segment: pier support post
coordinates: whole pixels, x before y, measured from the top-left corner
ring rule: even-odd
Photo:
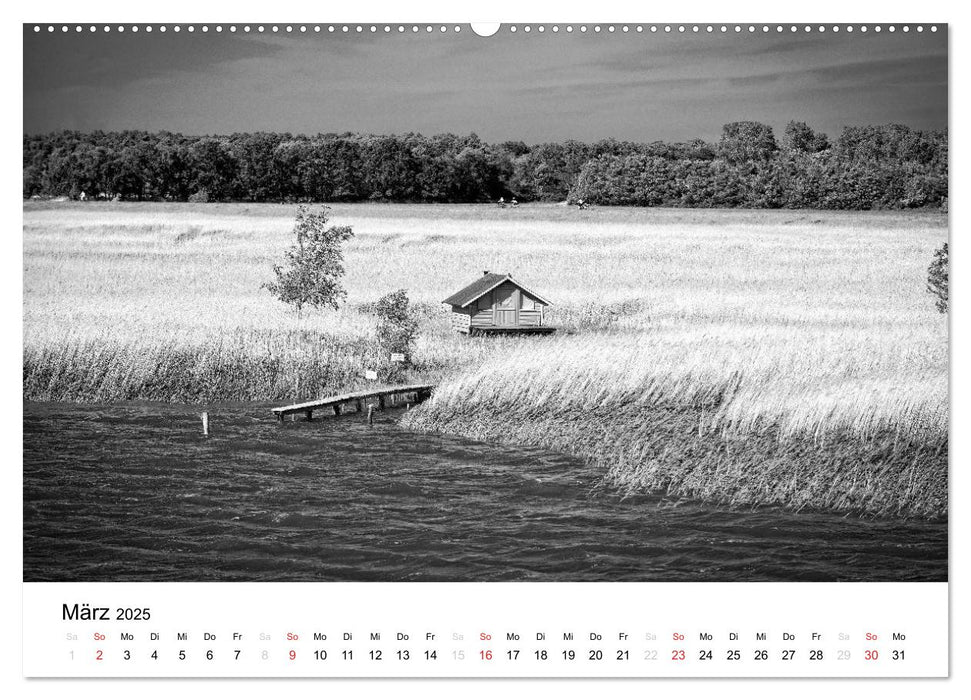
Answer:
[[[308,409],[305,412],[307,422],[313,421],[312,420],[312,410]]]
[[[209,419],[208,412],[202,412],[201,415],[203,433],[204,437],[209,435]]]
[[[368,423],[369,425],[373,425],[373,418],[374,406],[369,404],[368,408],[367,417]]]

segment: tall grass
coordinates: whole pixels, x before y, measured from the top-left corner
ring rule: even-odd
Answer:
[[[698,335],[690,346],[664,338],[595,334],[547,343],[487,363],[440,386],[430,401],[404,418],[410,428],[456,433],[480,440],[537,445],[578,455],[603,466],[605,483],[628,492],[653,491],[738,504],[770,504],[925,517],[942,517],[947,509],[947,379],[913,363],[915,347],[887,348],[848,333],[814,335],[781,333]]]
[[[927,263],[946,234],[946,219],[938,213],[684,211],[600,208],[583,212],[551,205],[508,209],[471,205],[337,205],[332,222],[353,225],[356,235],[346,249],[348,303],[344,309],[296,316],[259,287],[289,240],[295,207],[270,205],[26,204],[24,215],[24,397],[31,400],[96,401],[139,399],[186,402],[299,399],[359,386],[364,370],[383,368],[374,338],[374,320],[358,309],[399,287],[424,309],[413,378],[442,382],[433,399],[407,417],[413,427],[574,452],[603,465],[606,483],[625,490],[655,489],[735,503],[770,503],[926,516],[942,516],[946,511],[947,323],[924,290]],[[467,338],[452,334],[438,302],[485,270],[511,272],[555,302],[549,318],[562,332],[547,338]]]
[[[372,350],[366,340],[347,341],[318,334],[259,337],[240,335],[220,338],[210,344],[187,344],[168,339],[141,342],[115,341],[108,339],[65,340],[63,344],[24,348],[24,393],[30,399],[46,401],[103,402],[142,400],[185,403],[284,400],[300,394],[315,395],[330,393],[364,383],[360,372]]]

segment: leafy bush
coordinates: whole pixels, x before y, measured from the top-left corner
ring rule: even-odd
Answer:
[[[405,365],[411,365],[414,341],[417,335],[419,323],[419,315],[416,309],[412,306],[405,290],[399,289],[383,296],[375,303],[365,308],[379,319],[377,330],[377,340],[383,356],[387,358],[393,353],[402,353],[405,357]]]
[[[413,368],[414,343],[423,316],[428,316],[429,310],[426,304],[412,304],[403,288],[384,295],[378,301],[364,303],[359,306],[359,312],[377,317],[378,323],[376,330],[376,347],[378,354],[376,364],[381,370],[384,380],[393,382],[404,380],[407,370]],[[391,361],[391,354],[401,353],[404,357],[404,361],[398,362]]]
[[[932,261],[928,269],[927,290],[937,297],[936,308],[941,313],[946,313],[948,309],[948,245],[945,241],[942,247],[936,250]]]

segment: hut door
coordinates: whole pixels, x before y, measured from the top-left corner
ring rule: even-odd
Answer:
[[[515,286],[506,284],[495,290],[494,323],[497,326],[519,326],[519,290]]]

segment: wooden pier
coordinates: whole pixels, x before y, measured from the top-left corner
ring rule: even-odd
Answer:
[[[281,423],[287,415],[304,414],[308,421],[312,420],[314,411],[327,410],[337,417],[343,413],[345,406],[354,405],[357,413],[364,412],[367,406],[373,405],[372,400],[376,399],[376,405],[380,408],[399,404],[403,401],[410,403],[418,403],[428,398],[434,386],[430,384],[415,384],[354,392],[271,409]]]

